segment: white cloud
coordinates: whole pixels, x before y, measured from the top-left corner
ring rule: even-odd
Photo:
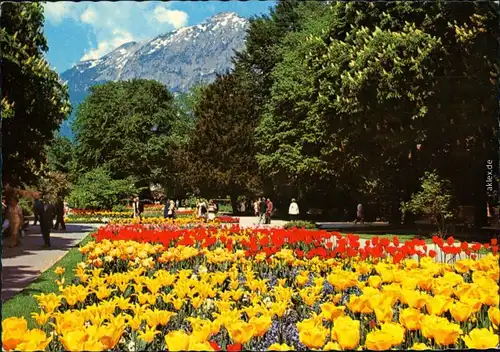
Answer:
[[[87,8],[80,16],[80,18],[81,22],[89,24],[95,24],[98,17],[94,9],[90,8]]]
[[[173,25],[176,29],[182,27],[186,25],[188,21],[188,16],[185,12],[177,10],[171,10],[163,6],[157,6],[154,11],[154,19],[161,23],[165,23]]]
[[[112,32],[113,36],[112,39],[108,40],[100,41],[96,49],[93,49],[87,52],[81,59],[82,61],[89,60],[95,60],[105,55],[114,49],[126,43],[133,41],[134,39],[132,35],[129,32],[121,30],[116,30]]]
[[[44,3],[43,5],[45,18],[50,22],[55,25],[60,24],[64,19],[73,18],[74,20],[75,16],[74,8],[76,3],[72,2],[62,1],[58,1],[56,2]]]
[[[186,12],[172,9],[170,4],[157,1],[131,2],[111,2],[107,1],[97,2],[61,2],[44,3],[45,14],[47,21],[54,25],[60,24],[67,19],[81,24],[88,29],[94,45],[90,45],[82,60],[96,59],[108,53],[124,43],[132,41],[142,41],[187,25],[188,16]]]

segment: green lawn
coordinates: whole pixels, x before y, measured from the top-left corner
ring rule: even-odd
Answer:
[[[419,237],[414,234],[354,234],[357,235],[362,239],[371,239],[376,236],[380,238],[387,238],[391,240],[396,236],[399,240],[401,242],[409,241],[413,239]],[[423,238],[427,244],[432,243],[432,239],[425,237],[427,238]],[[342,233],[343,235],[347,235],[347,233]]]
[[[55,281],[58,277],[54,272],[56,267],[65,267],[64,279],[66,283],[71,282],[74,276],[73,270],[78,263],[82,261],[83,257],[78,248],[93,240],[90,234],[81,241],[78,247],[72,249],[60,260],[49,269],[43,273],[37,280],[33,282],[20,292],[2,304],[2,319],[14,316],[19,317],[23,317],[27,320],[29,328],[37,328],[37,323],[29,316],[33,312],[39,312],[37,301],[33,296],[42,293],[58,292],[58,288]]]

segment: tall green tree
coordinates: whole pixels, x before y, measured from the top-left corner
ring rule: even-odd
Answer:
[[[74,147],[72,143],[69,138],[58,135],[56,135],[52,143],[45,147],[45,151],[47,160],[47,165],[49,170],[55,172],[60,172],[64,174],[69,174],[73,171],[74,167]]]
[[[454,183],[454,188],[462,190],[458,198],[467,202],[467,194],[484,194],[480,163],[495,149],[495,126],[492,116],[496,110],[495,87],[490,78],[498,76],[495,53],[498,48],[498,16],[497,5],[469,3],[419,3],[385,2],[381,3],[332,3],[296,33],[288,33],[281,46],[283,60],[274,67],[271,95],[257,131],[259,165],[283,184],[301,188],[307,194],[319,189],[329,195],[336,189],[356,200],[379,197],[394,208],[394,221],[398,218],[399,201],[408,199],[417,189],[424,167],[433,166]],[[472,151],[480,157],[478,162],[472,155]],[[474,170],[469,169],[472,164],[479,166]],[[464,184],[464,174],[469,175]],[[456,170],[463,172],[459,177]],[[462,182],[462,188],[455,186]]]
[[[44,159],[43,151],[44,145],[51,141],[54,133],[62,122],[71,112],[67,89],[61,82],[57,73],[49,67],[44,55],[48,48],[46,39],[43,33],[43,9],[41,3],[1,2],[2,27],[0,31],[2,84],[2,129],[3,181],[13,185],[32,184],[36,183],[37,176],[33,173],[33,169],[39,168]]]
[[[105,167],[114,179],[124,179],[130,176],[136,178],[140,187],[148,186],[152,183],[163,183],[163,178],[168,176],[169,166],[168,161],[172,142],[171,135],[173,122],[177,119],[173,96],[163,84],[151,80],[133,80],[129,81],[111,82],[101,85],[92,87],[89,95],[86,99],[78,108],[73,126],[76,140],[75,155],[80,174],[98,167]]]
[[[256,110],[252,109],[254,96],[249,94],[248,87],[244,86],[247,81],[234,74],[226,74],[217,77],[215,81],[203,90],[199,101],[195,106],[196,127],[187,147],[177,157],[179,169],[184,169],[183,178],[187,185],[207,196],[230,195],[234,207],[238,196],[247,192],[252,193],[258,191],[260,184],[258,169],[255,157],[253,134],[258,118]]]

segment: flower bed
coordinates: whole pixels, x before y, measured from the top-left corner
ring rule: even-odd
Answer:
[[[77,266],[75,283],[60,283],[60,293],[36,296],[42,310],[33,314],[41,328],[28,331],[23,319],[11,318],[2,321],[4,349],[30,349],[69,350],[240,350],[369,349],[373,350],[400,349],[490,348],[497,346],[500,319],[498,285],[499,273],[498,256],[491,253],[479,259],[472,259],[478,246],[467,244],[468,255],[452,264],[437,262],[455,254],[436,253],[417,240],[401,243],[375,239],[362,244],[356,236],[342,236],[321,231],[270,229],[240,229],[236,226],[225,229],[211,227],[181,230],[169,225],[108,225],[97,232],[95,240],[80,249],[85,259]],[[440,246],[464,249],[464,244],[457,245],[450,240]],[[498,244],[492,241],[489,251]]]
[[[69,215],[65,218],[65,222],[70,223],[102,223],[125,224],[134,224],[138,223],[155,224],[170,222],[171,220],[163,218],[163,213],[144,213],[142,217],[142,221],[138,218],[133,218],[132,213],[124,212],[77,212],[77,213]],[[194,212],[190,210],[188,211],[180,211],[176,213],[177,217],[175,221],[183,224],[191,222],[192,223],[201,223],[203,220],[194,216]],[[217,216],[214,222],[219,223],[239,223],[239,218],[227,216]]]

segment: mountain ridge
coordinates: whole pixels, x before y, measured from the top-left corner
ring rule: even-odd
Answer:
[[[236,51],[240,51],[244,48],[246,32],[250,21],[232,12],[221,12],[196,25],[184,27],[161,34],[149,40],[142,42],[136,41],[125,43],[98,59],[81,61],[61,74],[61,78],[68,86],[74,111],[70,118],[61,125],[60,134],[72,138],[71,126],[76,108],[86,97],[91,86],[111,81],[128,80],[136,78],[153,79],[165,84],[172,93],[185,92],[196,84],[212,82],[218,74],[228,71],[232,68],[232,58]]]

